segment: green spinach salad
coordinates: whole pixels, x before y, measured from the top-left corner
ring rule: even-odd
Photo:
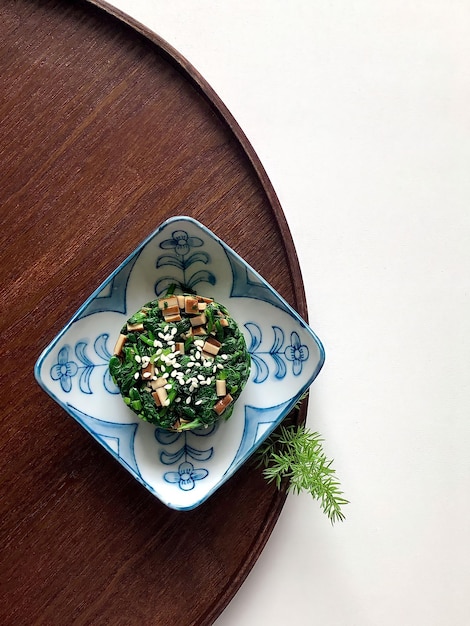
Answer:
[[[209,426],[221,418],[228,419],[232,413],[234,406],[249,377],[251,361],[242,332],[224,305],[202,296],[185,293],[179,295],[168,294],[149,302],[127,320],[121,331],[109,364],[110,374],[118,387],[126,405],[142,419],[165,429],[180,431]]]

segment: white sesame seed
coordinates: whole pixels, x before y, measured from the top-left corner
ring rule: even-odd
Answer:
[[[139,372],[137,372],[134,374],[134,378],[137,379],[139,378]]]
[[[200,405],[202,402],[202,400],[197,400],[195,403],[195,405]]]
[[[174,365],[175,368],[180,368],[181,366],[181,364],[177,362],[175,362]]]
[[[177,371],[175,370],[173,370],[170,375],[172,378],[176,377]]]
[[[158,378],[158,376],[154,375],[152,376],[152,380],[157,380]]]
[[[144,372],[143,374],[143,378],[148,379],[151,377],[151,372]]]
[[[170,338],[167,342],[168,346],[174,347],[173,346],[175,345],[175,341],[171,339]]]
[[[158,337],[161,339],[165,339],[165,337],[164,333],[160,332],[158,332]]]
[[[170,402],[170,398],[167,398],[164,403],[164,406],[169,406]]]
[[[195,362],[195,358],[194,355],[191,354],[190,357],[189,356],[191,362]]]
[[[169,329],[169,325],[166,325],[163,330],[164,333],[167,333]]]
[[[164,385],[164,388],[169,390],[170,389],[172,388],[172,384],[168,383],[169,384]]]
[[[162,342],[158,340],[155,340],[154,343],[154,347],[160,348],[157,351],[157,355],[160,354],[161,354],[163,346]]]
[[[165,371],[164,372],[162,375],[162,378],[166,378],[165,379],[169,377],[169,373]]]
[[[189,388],[189,393],[192,393],[196,388],[192,383]]]
[[[212,370],[213,373],[215,374],[217,370],[217,366],[215,364]]]
[[[191,362],[188,362],[186,366],[187,368],[188,369],[194,366],[195,365],[194,361],[189,361]]]
[[[175,399],[175,403],[180,403],[181,401],[181,397],[176,397]]]
[[[213,380],[211,377],[207,377],[206,381],[206,385],[210,385]]]
[[[165,372],[166,368],[166,367],[165,365],[161,365],[160,369],[161,369],[162,372]]]
[[[199,360],[201,359],[201,353],[200,351],[196,351],[195,357],[198,361]]]
[[[218,369],[220,370],[224,369],[224,366],[222,364],[218,363],[217,366]]]
[[[202,340],[195,340],[194,343],[195,346],[201,347],[203,346],[205,342]]]
[[[221,355],[220,355],[222,359],[226,360],[228,359],[228,355],[227,354],[223,354]]]
[[[142,359],[141,359],[140,355],[136,354],[134,358],[135,358],[135,360],[137,363],[141,363]]]
[[[186,400],[186,404],[190,404],[192,400],[192,399],[189,395]]]
[[[176,335],[177,331],[176,325],[175,328],[174,326],[171,330],[171,334],[172,336]]]

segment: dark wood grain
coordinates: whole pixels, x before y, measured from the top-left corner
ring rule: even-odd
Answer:
[[[300,272],[286,221],[266,174],[240,128],[201,76],[163,40],[135,24],[129,25],[90,3],[58,0],[3,0],[0,6],[0,166],[0,236],[2,417],[0,442],[1,484],[1,625],[49,624],[156,624],[178,626],[211,624],[238,590],[268,540],[286,496],[267,485],[252,463],[248,463],[204,505],[184,514],[166,508],[131,477],[119,464],[35,384],[32,370],[37,357],[84,300],[133,249],[167,217],[186,213],[204,223],[252,264],[305,318],[307,313]]]

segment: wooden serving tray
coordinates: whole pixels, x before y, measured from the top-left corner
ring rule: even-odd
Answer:
[[[211,624],[235,594],[266,544],[285,500],[285,494],[266,484],[254,462],[249,462],[204,505],[184,514],[167,508],[141,486],[34,383],[33,366],[39,354],[98,285],[160,222],[173,215],[188,214],[205,224],[255,267],[305,319],[307,312],[299,266],[287,224],[272,187],[254,151],[229,112],[195,69],[164,41],[103,4],[65,0],[4,0],[0,8],[2,35],[0,44],[1,94],[0,106],[1,210],[0,234],[2,411],[1,428],[1,585],[4,595],[0,607],[0,624],[153,624],[175,626]],[[304,420],[305,406],[293,419]]]

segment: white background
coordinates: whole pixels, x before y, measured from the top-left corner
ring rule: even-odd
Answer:
[[[315,502],[307,496],[290,496],[265,550],[243,586],[217,622],[217,626],[301,624],[331,626],[459,626],[470,623],[470,280],[470,1],[460,0],[112,0],[112,4],[132,15],[168,41],[196,67],[227,105],[255,148],[277,192],[293,234],[304,277],[312,326],[324,343],[328,361],[312,389],[308,425],[322,433],[350,503],[345,523],[332,527]]]

